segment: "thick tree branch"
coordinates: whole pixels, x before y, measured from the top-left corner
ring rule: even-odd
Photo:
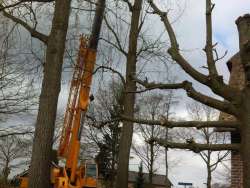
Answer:
[[[240,148],[240,144],[202,144],[193,142],[191,143],[182,143],[168,142],[163,139],[154,138],[150,141],[153,141],[160,145],[164,147],[176,149],[185,149],[190,150],[196,153],[198,153],[205,150],[214,151],[220,151],[227,150],[238,151]]]
[[[14,22],[21,25],[22,26],[29,32],[30,32],[31,36],[38,39],[44,43],[47,44],[48,38],[48,36],[44,34],[39,32],[34,28],[33,28],[28,24],[22,20],[5,11],[4,9],[3,12],[2,10],[4,16],[10,19]],[[3,8],[3,6],[4,5],[0,4],[0,8]]]
[[[147,81],[143,81],[135,77],[133,77],[134,82],[135,81],[146,88],[147,90],[162,89],[183,89],[185,85],[186,82],[185,81],[181,83],[163,84],[165,83],[156,83],[152,82],[150,83],[146,80]]]
[[[158,14],[161,18],[163,22],[169,36],[171,44],[171,49],[170,47],[168,51],[172,58],[174,60],[181,66],[183,70],[193,78],[199,82],[211,88],[213,92],[223,97],[227,100],[236,102],[235,100],[237,97],[237,99],[241,98],[241,95],[239,90],[231,87],[225,84],[221,76],[217,76],[211,75],[207,76],[201,73],[191,66],[189,62],[180,54],[179,47],[174,31],[168,18],[167,13],[160,10],[153,1],[154,0],[148,0],[149,4],[150,4],[154,11],[153,13]],[[211,39],[210,32],[210,26],[208,26],[208,43],[210,43],[210,37]],[[212,70],[213,68],[209,65]],[[209,52],[208,56],[211,53]],[[211,57],[210,60],[208,61],[211,61]]]
[[[122,115],[121,114],[121,118],[124,120],[129,121],[140,124],[151,125],[159,125],[168,128],[179,128],[177,127],[187,128],[194,127],[198,129],[205,128],[209,128],[207,127],[214,128],[232,128],[236,129],[240,128],[240,122],[236,121],[169,121],[163,117],[159,120],[151,120],[145,119],[133,118]]]
[[[213,46],[212,42],[213,38],[212,31],[212,12],[214,5],[212,5],[211,0],[206,0],[206,45],[204,50],[205,50],[207,58],[207,62],[209,73],[209,75],[213,78],[214,78],[218,77],[218,73],[216,69],[215,63],[213,55]]]
[[[193,99],[211,107],[215,108],[219,110],[227,113],[230,114],[237,116],[239,112],[237,108],[231,103],[226,101],[222,101],[208,96],[201,93],[197,91],[192,87],[192,83],[188,82],[184,89],[185,89],[188,96]]]
[[[157,7],[153,1],[154,0],[148,0],[149,3],[153,9],[155,14],[158,14],[161,18],[168,33],[171,44],[171,49],[170,47],[169,52],[172,57],[183,69],[186,72],[196,80],[204,84],[207,82],[207,76],[202,74],[193,68],[184,58],[180,53],[179,50],[179,46],[173,29],[168,18],[167,13],[168,12],[163,12]]]
[[[227,113],[234,115],[238,115],[238,111],[235,106],[230,103],[231,102],[223,101],[219,100],[205,95],[201,93],[196,91],[193,87],[191,82],[185,81],[184,81],[181,83],[174,84],[152,83],[154,82],[149,83],[146,79],[146,82],[136,78],[133,78],[136,82],[142,85],[147,89],[145,90],[162,89],[184,89],[189,97],[200,102],[209,106],[220,110]]]

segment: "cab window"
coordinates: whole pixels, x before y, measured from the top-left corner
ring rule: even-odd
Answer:
[[[86,167],[86,177],[91,177],[96,178],[96,174],[97,172],[96,168],[96,164],[87,164]]]

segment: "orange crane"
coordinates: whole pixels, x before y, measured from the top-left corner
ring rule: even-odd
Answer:
[[[54,188],[97,188],[98,170],[96,163],[92,162],[87,162],[82,165],[78,165],[78,159],[80,148],[80,144],[82,129],[90,99],[90,90],[94,68],[96,60],[96,54],[103,16],[105,5],[105,0],[98,0],[93,23],[91,35],[89,39],[87,37],[81,36],[77,62],[74,69],[73,77],[71,83],[68,101],[65,115],[63,128],[57,153],[58,157],[67,160],[64,166],[53,165],[51,169],[51,182]],[[28,177],[21,177],[20,188],[28,188]]]
[[[80,143],[82,128],[85,116],[88,108],[90,88],[93,74],[96,56],[96,50],[88,48],[88,42],[87,38],[82,36],[80,40],[80,44],[78,58],[74,73],[73,73],[67,107],[64,120],[64,124],[61,138],[60,143],[58,150],[58,156],[66,159],[66,164],[63,170],[63,176],[60,176],[60,171],[56,168],[54,169],[55,173],[52,173],[52,182],[55,181],[56,187],[63,187],[62,185],[66,182],[73,184],[77,187],[96,187],[97,171],[97,167],[95,163],[89,164],[87,163],[83,166],[78,167],[78,157],[80,149]]]
[[[78,58],[74,73],[73,73],[67,107],[64,120],[64,124],[59,146],[58,151],[58,157],[66,159],[66,163],[64,168],[60,168],[54,167],[52,171],[52,175],[51,180],[54,185],[55,183],[55,188],[59,188],[74,187],[78,188],[87,187],[97,187],[97,165],[94,163],[87,163],[82,166],[78,166],[78,157],[80,149],[80,143],[82,128],[85,116],[88,108],[89,102],[90,87],[91,85],[95,62],[96,56],[96,50],[88,48],[88,39],[82,36],[80,40],[80,44]],[[69,184],[65,186],[65,184]]]

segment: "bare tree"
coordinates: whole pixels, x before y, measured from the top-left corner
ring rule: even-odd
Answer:
[[[142,3],[142,0],[135,0],[133,5],[127,1],[130,10],[132,14],[131,17],[131,24],[130,28],[129,39],[128,52],[126,56],[127,60],[126,71],[126,80],[125,91],[126,93],[124,97],[124,114],[127,116],[134,117],[135,93],[129,93],[129,91],[136,91],[136,82],[131,78],[135,75],[136,71],[137,55],[137,48],[138,36],[140,32],[140,19]],[[119,145],[120,148],[118,156],[118,164],[117,177],[116,188],[128,188],[128,170],[130,151],[133,133],[133,123],[128,121],[123,121],[122,133]]]
[[[1,27],[0,32],[0,45],[1,43],[0,52],[0,105],[0,120],[5,121],[8,117],[8,115],[19,114],[27,111],[33,108],[36,103],[36,97],[37,93],[33,84],[34,80],[31,76],[27,75],[28,72],[31,73],[30,68],[26,67],[28,65],[19,53],[19,50],[16,50],[17,46],[16,32],[15,27],[10,21],[1,15],[0,17],[1,21],[0,23]]]
[[[22,166],[27,166],[28,162],[30,161],[31,153],[31,141],[28,135],[26,138],[22,136],[22,137],[14,135],[10,135],[12,136],[5,137],[0,139],[0,164],[2,167],[1,169],[3,181],[6,184],[8,184],[8,179],[9,175],[12,171],[17,169],[21,167]]]
[[[165,107],[164,120],[165,118],[168,122],[171,118],[172,120],[172,108],[178,103],[177,98],[179,98],[174,95],[173,91],[171,91],[167,93],[167,96],[164,102],[165,103]],[[165,171],[166,178],[165,180],[166,184],[166,188],[168,188],[172,185],[169,185],[169,168],[168,149],[169,148],[165,147],[165,161],[166,173]],[[167,141],[171,141],[172,137],[169,132],[169,128],[167,127],[165,127],[165,140]],[[171,162],[172,164],[172,161]]]
[[[206,165],[207,175],[207,183],[206,181],[207,188],[211,188],[212,184],[212,174],[216,169],[223,161],[228,160],[229,151],[223,151],[215,152],[208,150],[207,151],[203,151],[199,153],[199,154]],[[196,102],[192,102],[194,103],[189,103],[187,106],[187,110],[192,119],[192,120],[201,121],[212,121],[218,119],[219,113],[219,112],[214,109],[203,104]],[[199,131],[195,131],[195,129],[193,134],[196,134],[197,139],[200,139],[202,143],[208,144],[212,144],[225,143],[229,140],[228,135],[229,134],[216,132],[216,130],[212,128],[203,128]]]
[[[102,37],[102,39],[110,49],[108,53],[113,51],[117,52],[115,56],[118,60],[120,66],[120,61],[125,59],[126,65],[126,72],[124,77],[116,68],[106,67],[105,68],[114,70],[118,74],[125,86],[124,107],[124,114],[132,117],[134,113],[136,83],[133,79],[137,71],[141,73],[145,64],[145,63],[152,62],[156,59],[162,62],[162,60],[166,58],[162,54],[163,50],[160,50],[163,45],[160,40],[161,36],[155,40],[150,40],[143,28],[147,15],[148,6],[144,6],[143,0],[137,0],[133,2],[127,1],[119,1],[114,5],[118,5],[113,9],[108,9],[106,16],[104,18],[106,28],[108,31],[107,37]],[[133,123],[125,120],[123,120],[122,134],[120,142],[120,147],[124,149],[119,151],[119,155],[117,175],[117,186],[125,188],[127,185],[128,173],[129,155],[133,132]],[[113,57],[106,55],[105,59],[108,65],[112,64]],[[143,64],[138,65],[139,60]]]
[[[135,127],[139,130],[137,134],[143,139],[145,143],[141,145],[139,145],[133,144],[132,148],[135,153],[141,160],[144,164],[149,174],[149,183],[152,184],[153,182],[153,177],[157,170],[156,166],[156,162],[159,158],[159,157],[162,152],[162,151],[159,146],[152,142],[147,143],[150,138],[159,137],[163,137],[164,130],[162,127],[155,125],[150,126],[139,124],[139,125]],[[161,115],[165,114],[166,106],[164,102],[164,96],[161,94],[151,94],[149,95],[142,95],[138,101],[137,105],[139,109],[138,115],[141,116],[146,117],[149,119],[155,120],[160,115]]]
[[[222,161],[221,166],[220,170],[219,170],[215,172],[216,176],[216,180],[222,182],[227,182],[227,184],[230,184],[231,180],[231,168],[229,164],[224,162],[223,163]]]

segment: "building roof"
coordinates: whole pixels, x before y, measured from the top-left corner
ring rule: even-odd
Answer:
[[[165,178],[166,176],[165,175],[155,174],[153,176],[153,185],[166,185]],[[138,175],[138,172],[133,171],[129,171],[129,175],[128,180],[130,182],[136,182],[136,179]],[[149,183],[149,174],[147,173],[143,173],[144,182],[147,183]],[[168,178],[168,185],[173,185]]]

